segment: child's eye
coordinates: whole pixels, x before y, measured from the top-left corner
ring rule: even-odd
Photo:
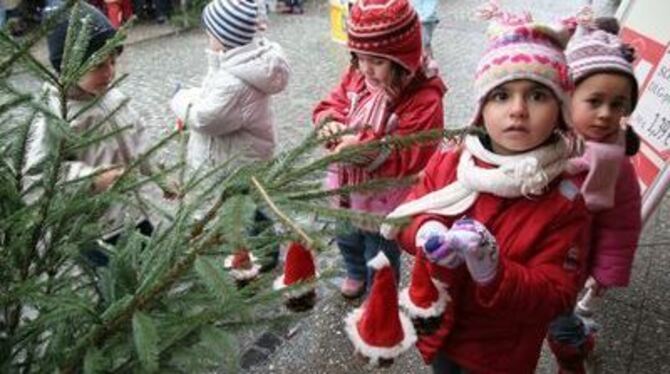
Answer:
[[[382,59],[375,58],[370,60],[370,63],[375,66],[380,66],[384,64],[384,60]]]
[[[493,101],[497,101],[499,102],[507,100],[509,97],[508,93],[504,91],[498,90],[500,91],[494,91],[489,95],[488,100]]]
[[[532,101],[541,102],[546,100],[549,96],[549,94],[543,90],[532,90],[529,95],[529,99]]]
[[[596,108],[600,106],[601,105],[601,101],[599,99],[591,98],[589,99],[586,100],[586,101],[592,108]]]

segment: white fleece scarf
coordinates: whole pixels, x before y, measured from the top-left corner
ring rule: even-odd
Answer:
[[[394,219],[416,215],[420,213],[428,213],[449,216],[454,216],[464,212],[472,206],[481,192],[487,193],[506,198],[512,198],[542,194],[546,186],[565,170],[570,152],[567,142],[562,137],[557,141],[522,154],[506,156],[496,154],[486,149],[476,135],[470,135],[465,138],[464,145],[458,164],[456,181],[440,189],[427,194],[418,199],[407,202],[399,206],[385,218]],[[398,232],[397,228],[389,224],[383,224],[380,230],[382,235],[388,239],[394,239]],[[475,165],[475,158],[497,167],[485,168]]]

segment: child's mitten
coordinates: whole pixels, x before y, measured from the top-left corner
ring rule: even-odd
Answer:
[[[494,236],[487,230],[485,226],[476,220],[468,219],[461,219],[456,221],[449,232],[451,236],[458,237],[461,242],[464,243],[462,253],[469,271],[473,279],[478,283],[484,285],[489,283],[494,279],[497,274],[498,266],[498,247]]]
[[[454,269],[463,263],[463,258],[458,248],[459,244],[458,239],[450,237],[448,228],[440,222],[434,220],[425,222],[419,229],[416,236],[416,247],[422,249],[425,253],[428,260],[439,265]]]

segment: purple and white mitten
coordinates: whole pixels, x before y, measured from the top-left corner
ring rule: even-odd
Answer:
[[[417,232],[416,239],[416,247],[423,249],[426,257],[429,261],[448,268],[453,269],[461,265],[464,261],[461,248],[462,244],[459,239],[451,236],[450,232],[446,226],[440,222],[436,221],[426,221]]]
[[[495,238],[486,228],[483,224],[475,220],[465,218],[456,221],[449,232],[449,236],[458,237],[463,244],[462,254],[469,272],[474,280],[481,285],[485,285],[493,281],[497,273],[498,268],[499,250]]]

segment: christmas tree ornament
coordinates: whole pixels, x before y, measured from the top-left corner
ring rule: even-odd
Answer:
[[[289,244],[286,255],[283,274],[274,281],[273,288],[279,290],[304,283],[311,283],[302,285],[299,288],[285,292],[286,300],[285,304],[289,310],[296,312],[300,312],[309,310],[313,308],[316,302],[316,296],[315,285],[312,283],[317,276],[314,258],[312,251],[299,242],[294,241]]]
[[[227,256],[224,260],[224,268],[230,269],[230,273],[239,288],[243,287],[253,280],[258,277],[260,266],[258,263],[257,258],[249,251],[245,248],[240,248],[231,255]]]
[[[422,251],[418,251],[416,255],[409,286],[401,291],[399,295],[399,302],[412,321],[416,330],[419,335],[428,335],[435,331],[441,322],[442,316],[448,304],[451,300],[446,289],[447,285],[440,282],[432,278],[430,271],[429,265]]]
[[[409,318],[399,309],[397,288],[394,274],[387,257],[381,251],[373,259],[368,262],[368,266],[376,270],[370,294],[361,307],[354,310],[345,318],[345,328],[348,336],[355,348],[356,353],[362,356],[373,366],[385,367],[391,365],[396,357],[411,347],[415,342],[417,338],[415,330]]]

